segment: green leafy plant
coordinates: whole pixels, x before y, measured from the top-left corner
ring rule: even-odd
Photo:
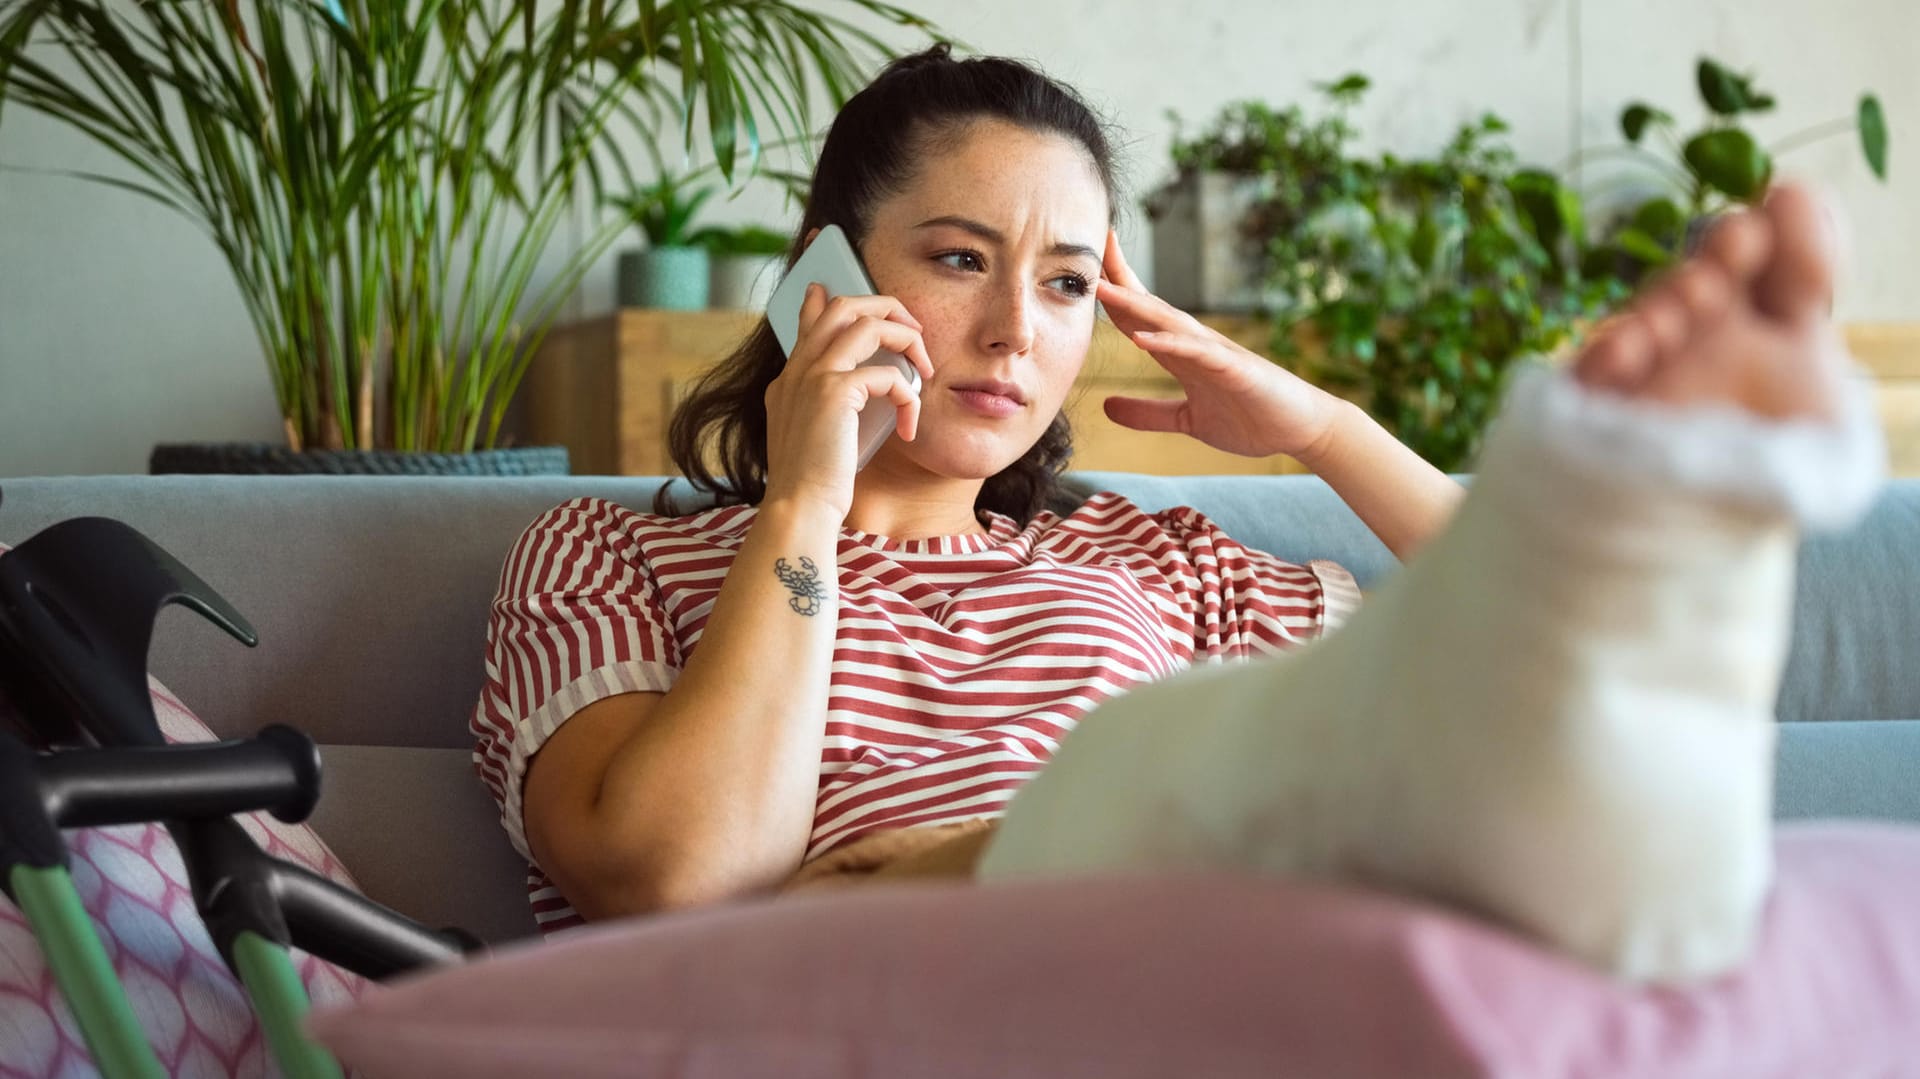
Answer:
[[[789,235],[763,226],[750,225],[734,228],[706,229],[699,237],[703,245],[715,256],[781,256],[787,253],[791,239]]]
[[[1796,132],[1768,148],[1741,124],[1743,118],[1771,112],[1776,99],[1755,85],[1755,75],[1739,73],[1711,58],[1702,57],[1696,64],[1696,83],[1709,115],[1704,127],[1683,139],[1674,117],[1663,109],[1636,100],[1621,110],[1620,127],[1628,145],[1618,151],[1651,165],[1670,190],[1639,202],[1617,218],[1591,257],[1618,265],[1630,278],[1671,263],[1682,254],[1696,223],[1736,204],[1760,202],[1772,183],[1775,157],[1800,145],[1847,132],[1855,133],[1870,171],[1883,182],[1887,174],[1888,132],[1884,109],[1874,93],[1862,94],[1852,116]],[[1650,140],[1659,140],[1666,154],[1649,149]]]
[[[701,208],[721,189],[715,185],[666,175],[636,188],[631,194],[611,200],[611,204],[624,215],[629,223],[640,231],[652,248],[698,246],[702,234],[694,228],[694,221]]]
[[[656,162],[657,176],[651,181],[633,186],[629,192],[605,200],[629,225],[638,229],[652,248],[701,246],[716,254],[731,253],[724,249],[740,235],[740,231],[717,227],[695,228],[695,219],[712,198],[726,190],[720,179],[720,167],[716,163],[680,172],[662,160]],[[780,185],[790,203],[804,203],[810,178],[806,174],[776,169],[762,169],[753,176]],[[778,241],[770,253],[785,253],[787,237],[766,233],[774,239],[758,241],[763,245]],[[745,185],[736,183],[729,197],[738,196]],[[776,145],[781,149],[791,148],[795,143],[791,140]]]
[[[1370,80],[1357,73],[1318,87],[1332,105],[1324,116],[1310,119],[1298,104],[1277,109],[1260,101],[1231,102],[1204,131],[1188,139],[1179,134],[1181,119],[1177,113],[1168,114],[1176,126],[1171,158],[1180,172],[1209,171],[1272,176],[1278,183],[1319,184],[1343,177],[1348,143],[1357,135],[1346,113],[1370,88]]]
[[[1243,103],[1229,107],[1211,132],[1176,145],[1174,159],[1195,168],[1275,169],[1267,192],[1243,226],[1262,240],[1267,294],[1273,298],[1273,351],[1316,381],[1356,393],[1370,413],[1410,447],[1443,470],[1468,467],[1515,363],[1560,346],[1582,322],[1626,294],[1622,281],[1582,275],[1584,226],[1581,199],[1549,172],[1520,167],[1504,139],[1508,126],[1491,113],[1463,127],[1431,161],[1359,154],[1351,148],[1357,133],[1346,114],[1369,88],[1364,76],[1354,75],[1320,87],[1328,102],[1322,115]]]
[[[634,187],[624,146],[695,145],[698,113],[717,168],[728,181],[762,167],[763,128],[796,140],[811,136],[814,94],[843,102],[890,47],[857,23],[782,0],[557,0],[541,4],[491,0],[0,0],[0,106],[27,107],[92,138],[131,170],[126,177],[69,172],[149,197],[198,223],[225,256],[265,352],[291,447],[469,450],[491,445],[537,345],[590,265],[628,225],[617,219],[598,227],[542,281],[537,269],[578,188]],[[854,14],[920,32],[926,20],[880,0],[840,0]]]
[[[1347,111],[1362,97],[1370,82],[1356,73],[1334,83],[1318,85],[1330,104],[1323,115],[1311,118],[1298,104],[1279,107],[1253,100],[1229,103],[1201,132],[1184,136],[1184,121],[1176,111],[1167,113],[1175,131],[1170,151],[1180,182],[1206,172],[1229,174],[1255,182],[1260,198],[1238,222],[1238,253],[1254,280],[1267,275],[1269,267],[1288,258],[1285,248],[1292,223],[1305,220],[1311,209],[1348,199],[1369,182],[1367,163],[1349,155],[1347,146],[1356,135]],[[1146,203],[1149,216],[1157,217],[1165,210],[1156,197]]]

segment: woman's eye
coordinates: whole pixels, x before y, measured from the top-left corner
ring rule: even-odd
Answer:
[[[962,249],[935,254],[934,261],[966,273],[985,273],[986,267],[984,259],[977,251]],[[1067,272],[1054,277],[1047,283],[1065,295],[1076,299],[1088,297],[1093,293],[1093,281],[1078,272]]]
[[[1062,292],[1072,297],[1079,298],[1089,295],[1092,290],[1092,282],[1084,276],[1077,273],[1069,273],[1056,278],[1055,282]]]
[[[936,260],[959,269],[971,272],[976,272],[984,269],[984,263],[976,252],[962,250],[944,253],[936,256]]]

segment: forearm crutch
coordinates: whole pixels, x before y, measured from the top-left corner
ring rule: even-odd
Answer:
[[[269,727],[253,740],[170,747],[158,730],[144,671],[155,617],[170,602],[196,610],[250,646],[256,637],[232,605],[146,537],[117,521],[84,517],[52,526],[0,558],[0,680],[37,744],[61,749],[38,751],[9,736],[0,741],[0,848],[7,891],[26,913],[102,1071],[111,1076],[160,1074],[69,878],[60,829],[162,819],[182,852],[198,908],[221,954],[246,988],[283,1070],[294,1076],[337,1076],[338,1066],[299,1031],[308,1002],[286,950],[294,946],[373,979],[460,957],[481,945],[459,930],[433,931],[301,868],[265,856],[229,815],[263,808],[288,821],[305,820],[318,796],[319,759],[311,740],[287,727]]]

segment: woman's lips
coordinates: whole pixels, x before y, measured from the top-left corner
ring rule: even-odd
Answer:
[[[996,418],[1003,418],[1017,413],[1023,406],[1021,402],[1009,396],[984,390],[964,387],[955,387],[952,392],[961,403],[971,410],[981,415]]]

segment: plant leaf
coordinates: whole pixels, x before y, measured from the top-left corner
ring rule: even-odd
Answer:
[[[1673,252],[1650,236],[1636,228],[1629,227],[1620,230],[1612,237],[1612,242],[1619,250],[1649,265],[1663,266],[1673,262]]]
[[[1696,73],[1698,86],[1703,99],[1712,111],[1721,116],[1734,116],[1749,107],[1745,81],[1723,65],[1709,58],[1702,57],[1698,63]]]
[[[1638,145],[1649,123],[1661,123],[1671,126],[1674,122],[1673,118],[1661,109],[1642,103],[1636,102],[1627,107],[1622,113],[1620,122],[1623,133],[1630,143]]]
[[[1878,179],[1885,181],[1887,172],[1888,133],[1883,109],[1878,98],[1869,93],[1861,98],[1858,108],[1858,125],[1862,147],[1870,167]]]
[[[1542,245],[1550,249],[1573,230],[1579,211],[1578,197],[1563,188],[1556,177],[1542,169],[1520,171],[1508,179],[1507,186],[1518,207],[1531,226],[1532,232]]]
[[[199,215],[172,194],[158,188],[127,179],[91,171],[61,168],[45,169],[0,165],[0,171],[19,172],[68,177],[119,189],[141,195],[178,212],[190,219],[196,219]]]
[[[1684,158],[1697,176],[1709,186],[1738,201],[1752,201],[1765,191],[1772,170],[1770,158],[1753,137],[1743,129],[1730,127],[1704,132],[1688,141],[1684,148]]]
[[[1652,238],[1670,250],[1677,248],[1685,235],[1687,215],[1677,203],[1665,197],[1656,197],[1647,200],[1637,208],[1632,218],[1632,227]]]
[[[1358,100],[1371,85],[1370,79],[1362,73],[1353,72],[1332,83],[1314,83],[1316,88],[1337,102],[1348,103]]]

